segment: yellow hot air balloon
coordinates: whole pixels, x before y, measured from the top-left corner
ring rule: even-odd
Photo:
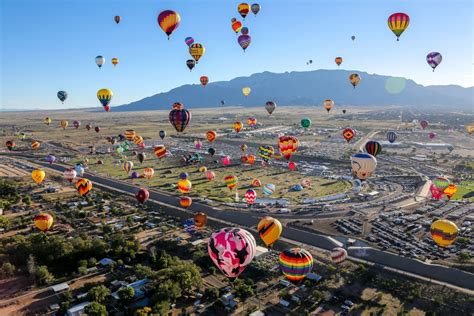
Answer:
[[[244,87],[243,89],[242,87],[242,92],[245,97],[247,97],[251,92],[251,88],[249,87]]]
[[[53,120],[49,117],[45,117],[43,122],[47,125],[50,125],[52,121]]]
[[[119,62],[119,59],[114,57],[113,59],[112,57],[112,63],[115,67]]]
[[[97,91],[97,97],[100,102],[106,111],[108,112],[109,108],[109,105],[111,101],[113,96],[113,92],[110,89],[104,88]]]
[[[40,169],[34,169],[31,174],[32,178],[36,184],[38,184],[42,183],[46,175],[44,171]]]
[[[465,128],[469,135],[472,135],[474,132],[474,124],[470,125],[467,125]]]
[[[328,113],[331,110],[334,105],[334,101],[329,99],[328,99],[323,102],[323,106],[327,111]]]
[[[356,86],[360,83],[361,79],[361,78],[358,74],[354,73],[349,76],[349,80],[351,84],[352,86],[353,84],[354,90]]]
[[[52,227],[53,223],[53,218],[50,214],[44,213],[43,213],[36,215],[34,218],[34,223],[37,229],[44,232],[48,230]]]
[[[459,230],[456,224],[448,220],[440,219],[432,223],[430,231],[433,239],[439,246],[444,247],[451,245],[455,240],[459,231]]]
[[[190,54],[196,62],[197,63],[202,56],[203,56],[205,52],[205,48],[202,44],[196,43],[195,43],[190,46],[189,47],[189,52]]]
[[[258,223],[257,230],[261,238],[266,245],[270,247],[272,245],[278,240],[282,232],[282,227],[281,223],[277,219],[267,216],[266,216]]]
[[[66,129],[68,126],[68,122],[67,120],[63,120],[60,122],[60,126],[64,129]]]

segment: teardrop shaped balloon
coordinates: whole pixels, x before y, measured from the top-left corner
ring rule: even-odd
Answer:
[[[185,40],[185,42],[188,47],[192,45],[194,43],[194,39],[191,37],[186,37]]]
[[[180,16],[177,12],[170,10],[166,10],[162,12],[158,16],[157,20],[160,27],[167,35],[169,40],[170,35],[179,27],[180,21]]]
[[[196,64],[205,53],[205,47],[201,44],[197,43],[193,43],[189,48],[189,52],[196,62]]]
[[[426,60],[430,67],[432,67],[434,73],[435,68],[441,63],[442,59],[442,55],[438,52],[432,52],[427,55]]]
[[[261,6],[257,3],[255,3],[251,5],[251,10],[254,14],[256,16],[259,12],[261,8]]]
[[[332,109],[334,105],[334,101],[329,99],[328,99],[323,102],[323,106],[327,111],[329,113],[331,109]]]
[[[109,89],[104,88],[97,91],[97,97],[100,102],[104,108],[108,106],[109,106],[113,96],[113,92]]]
[[[356,86],[360,83],[361,79],[361,78],[358,74],[354,73],[349,76],[349,80],[351,84],[352,86],[353,84],[354,90]]]
[[[336,62],[337,66],[340,66],[341,65],[343,61],[342,57],[336,57],[335,60],[335,64]]]
[[[192,71],[192,70],[195,66],[196,65],[196,61],[192,59],[188,59],[186,62],[186,64],[190,71]]]
[[[200,78],[200,82],[202,86],[206,86],[208,84],[209,80],[210,79],[206,76],[201,76]]]
[[[239,13],[245,21],[245,18],[248,14],[250,10],[250,7],[248,3],[242,3],[238,5],[237,9]]]
[[[121,16],[118,16],[118,15],[114,17],[114,22],[115,20],[116,24],[119,24],[121,20]]]
[[[251,39],[252,40],[250,35],[246,35],[242,34],[244,35],[240,35],[237,40],[239,45],[240,45],[244,52],[246,52],[245,51],[251,43]]]
[[[277,105],[276,104],[274,101],[267,101],[265,105],[265,108],[270,115],[273,113],[276,108]]]
[[[410,19],[408,15],[404,13],[395,13],[391,15],[390,15],[388,19],[388,26],[392,32],[396,35],[397,39],[399,42],[399,38],[403,32],[407,29],[408,25],[409,25]]]
[[[105,58],[104,57],[99,55],[99,57],[98,55],[95,59],[96,64],[100,69],[105,62]]]
[[[367,153],[368,153],[375,157],[381,152],[382,148],[381,144],[379,142],[375,141],[368,141],[365,145],[365,149]]]
[[[115,66],[119,63],[119,59],[115,57],[111,59],[111,61],[114,66]]]
[[[249,31],[250,30],[246,27],[242,27],[241,32],[241,34],[246,35],[248,35]]]
[[[180,108],[175,108],[169,112],[169,120],[170,122],[175,128],[178,133],[183,132],[190,122],[191,120],[191,112],[186,109],[184,109],[184,105],[183,107],[182,103]]]
[[[251,92],[251,88],[249,87],[245,87],[243,88],[242,89],[242,93],[246,98]]]
[[[60,101],[64,103],[64,102],[67,98],[68,97],[68,93],[65,91],[58,91],[57,96]]]
[[[231,26],[234,31],[236,34],[240,32],[243,26],[241,22],[236,20],[234,22],[233,20]]]

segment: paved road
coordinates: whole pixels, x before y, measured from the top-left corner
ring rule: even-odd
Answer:
[[[349,254],[353,257],[359,258],[378,265],[384,266],[403,271],[456,286],[474,291],[474,274],[453,268],[443,266],[426,264],[422,262],[408,258],[402,257],[372,248],[367,248],[366,252],[354,251],[349,251]],[[185,216],[189,217],[192,211],[204,212],[210,217],[244,227],[255,228],[261,215],[248,213],[243,214],[235,211],[218,210],[208,205],[195,202],[188,210],[171,207],[162,209],[169,214],[181,217]],[[283,231],[282,236],[290,240],[320,248],[330,250],[336,245],[325,236],[287,226]],[[94,174],[86,173],[86,177],[95,183],[126,192],[133,192],[137,191],[137,187],[131,184],[116,180],[102,177]],[[150,190],[150,199],[159,202],[173,206],[179,205],[179,198],[175,196],[171,196],[162,192]],[[57,164],[50,165],[46,163],[38,162],[34,162],[46,168],[50,168],[62,172],[67,168]]]

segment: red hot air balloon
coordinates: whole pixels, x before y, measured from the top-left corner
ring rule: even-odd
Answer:
[[[180,16],[177,12],[170,10],[166,10],[162,12],[158,16],[157,20],[160,27],[167,35],[169,40],[170,35],[177,29],[180,23]]]
[[[174,127],[178,133],[183,132],[188,125],[191,119],[191,112],[186,109],[184,109],[184,106],[180,103],[174,103],[173,106],[173,110],[170,111],[169,116],[169,120],[170,122]]]
[[[140,188],[138,192],[135,195],[137,201],[143,204],[144,203],[149,199],[149,195],[150,195],[148,190],[144,188]]]
[[[342,134],[344,138],[347,142],[351,142],[350,141],[356,134],[355,130],[351,128],[348,128],[344,129]]]
[[[252,189],[248,189],[245,194],[245,198],[247,203],[250,205],[254,203],[257,196],[257,195],[256,191]]]
[[[206,86],[208,84],[209,78],[206,76],[202,76],[200,77],[200,81],[202,85],[202,86]]]

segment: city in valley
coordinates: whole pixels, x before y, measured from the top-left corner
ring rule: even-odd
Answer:
[[[169,111],[126,112],[101,113],[93,109],[2,113],[0,124],[2,148],[0,152],[0,259],[0,315],[183,315],[468,315],[474,308],[473,244],[474,200],[474,137],[465,129],[474,119],[473,114],[429,113],[405,107],[334,107],[330,112],[316,105],[307,107],[281,106],[270,115],[264,107],[223,107],[192,110],[192,124],[179,134],[170,122]],[[376,157],[376,167],[367,178],[358,171],[373,167],[364,162],[356,163],[359,157]],[[242,253],[240,257],[221,247],[225,238]]]

